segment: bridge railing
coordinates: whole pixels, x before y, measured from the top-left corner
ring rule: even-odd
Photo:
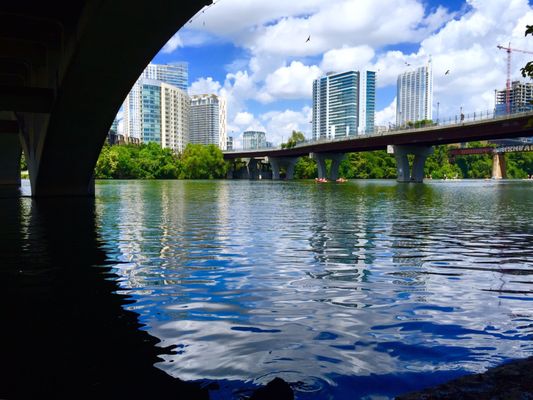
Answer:
[[[375,127],[373,131],[357,135],[344,136],[312,138],[296,143],[293,148],[301,147],[324,143],[335,142],[340,142],[350,140],[393,135],[416,131],[426,131],[445,128],[453,126],[469,125],[481,123],[491,120],[503,120],[513,118],[522,115],[531,115],[533,118],[533,110],[518,112],[510,114],[501,114],[497,113],[493,110],[485,110],[483,111],[477,111],[459,114],[442,118],[437,118],[433,123],[417,126],[415,124],[398,126],[391,124],[384,129],[378,129]],[[267,147],[252,149],[237,149],[229,150],[226,152],[241,152],[245,151],[254,152],[264,150],[283,150],[282,145],[275,147]]]

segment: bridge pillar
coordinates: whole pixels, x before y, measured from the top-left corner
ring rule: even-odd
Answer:
[[[310,158],[314,159],[317,162],[318,178],[322,179],[327,178],[331,180],[335,180],[338,179],[338,173],[340,164],[345,157],[345,153],[310,153]],[[326,160],[328,159],[332,160],[331,164],[329,176],[327,175]]]
[[[506,164],[505,153],[494,153],[493,155],[492,178],[493,179],[505,179],[506,177]]]
[[[345,157],[345,153],[338,153],[330,155],[330,159],[332,160],[330,170],[329,178],[332,180],[336,180],[338,179],[338,175],[340,164],[344,158]]]
[[[280,178],[280,166],[278,158],[270,157],[268,159],[271,166],[272,172],[272,179],[275,180],[279,180]]]
[[[13,113],[7,112],[0,112],[0,118],[2,125],[0,132],[0,189],[18,189],[20,186],[20,163],[22,151],[20,134],[18,124]]]
[[[433,147],[421,146],[393,146],[397,167],[397,182],[416,182],[418,183],[423,182],[425,161],[428,156],[432,154],[434,150]],[[408,155],[414,155],[412,170],[409,165]]]
[[[313,159],[317,162],[317,167],[318,179],[322,179],[326,178],[327,173],[326,166],[326,162],[325,154],[319,153],[310,153],[309,157]]]
[[[234,177],[234,173],[236,169],[235,162],[235,160],[234,160],[229,163],[229,167],[226,175],[226,179],[233,179]]]
[[[252,179],[256,179],[258,174],[258,160],[254,158],[250,158],[247,163],[248,178],[254,180]]]
[[[0,188],[13,187],[19,188],[20,184],[20,162],[22,149],[20,142],[20,137],[18,132],[11,133],[0,133]]]
[[[280,168],[283,167],[286,169],[286,178],[284,179],[290,180],[294,179],[294,174],[295,168],[296,162],[297,164],[298,157],[268,157],[268,162],[270,163],[272,171],[272,180],[280,180]]]

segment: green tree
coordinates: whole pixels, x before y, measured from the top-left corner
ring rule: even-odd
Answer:
[[[394,157],[384,151],[374,151],[372,152],[368,152],[350,153],[346,155],[345,159],[341,162],[338,175],[346,178],[367,179],[390,179],[396,177],[396,169]]]
[[[22,152],[20,162],[20,170],[22,171],[26,171],[28,169],[27,162],[25,157],[24,152]]]
[[[295,168],[294,177],[297,179],[312,179],[318,177],[317,170],[317,164],[315,160],[307,156],[303,157],[300,157],[296,163]]]
[[[209,179],[222,178],[226,176],[228,165],[224,160],[222,151],[217,146],[213,145],[188,144],[181,158],[183,168],[180,177],[184,179]]]
[[[533,174],[533,152],[526,152],[522,153],[510,153],[506,154],[506,158],[507,176],[510,179],[523,179],[527,178]]]
[[[533,80],[533,61],[529,61],[521,70],[522,76],[524,77],[528,77]],[[533,25],[527,25],[526,27],[525,36],[530,35],[530,33],[533,37]]]
[[[295,147],[297,143],[300,143],[305,141],[305,137],[303,133],[298,131],[293,130],[292,133],[291,137],[288,139],[287,143],[282,143],[281,146],[283,148],[291,148]]]
[[[413,122],[409,121],[407,122],[407,126],[411,128],[418,128],[422,127],[431,126],[433,125],[433,121],[430,119],[423,119],[425,120],[420,120]]]
[[[178,157],[169,149],[162,149],[157,143],[150,143],[138,146],[134,145],[114,146],[104,145],[95,168],[95,177],[101,179],[166,179],[177,178],[181,170],[181,163]]]
[[[426,159],[424,171],[425,176],[429,176],[435,179],[453,178],[456,177],[460,178],[465,176],[460,167],[456,164],[450,163],[449,156],[449,151],[450,147],[445,145],[440,146],[435,146],[433,154]]]

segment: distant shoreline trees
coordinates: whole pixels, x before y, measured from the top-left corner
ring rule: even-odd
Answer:
[[[453,178],[482,179],[490,178],[492,174],[492,155],[488,154],[461,156],[456,156],[454,162],[450,161],[449,150],[454,147],[450,145],[435,146],[435,152],[427,158],[425,165],[425,176],[435,179]],[[382,150],[369,152],[349,153],[341,163],[339,170],[339,176],[350,179],[395,179],[397,174],[394,156]],[[508,179],[524,179],[533,173],[533,153],[506,153],[507,175]],[[317,175],[316,162],[308,157],[301,157],[298,161],[295,168],[295,179],[314,179]],[[487,146],[477,142],[467,144],[471,148]]]
[[[95,178],[100,179],[218,179],[225,178],[230,167],[230,162],[224,161],[222,151],[215,145],[188,144],[182,155],[177,155],[169,149],[163,149],[156,143],[137,145],[122,145],[116,146],[104,145],[95,169]],[[435,179],[451,178],[482,179],[490,178],[492,174],[492,154],[457,156],[452,163],[449,152],[453,145],[436,146],[433,154],[427,158],[425,165],[425,176]],[[396,165],[394,156],[383,151],[373,151],[371,152],[348,153],[339,168],[339,176],[350,179],[396,179]],[[533,174],[533,152],[506,154],[507,178],[512,179],[524,179]],[[314,179],[317,175],[317,166],[315,161],[308,157],[300,157],[295,167],[295,179]],[[479,142],[468,143],[469,148],[484,147],[487,145]],[[23,155],[21,161],[21,170],[25,171],[27,166]],[[234,165],[245,169],[245,163],[237,161]]]
[[[122,145],[114,146],[104,145],[95,168],[95,178],[100,179],[216,179],[226,177],[227,164],[224,160],[222,152],[216,145],[188,144],[183,153],[178,156],[167,148],[163,149],[156,143],[136,145]]]
[[[95,169],[95,178],[100,179],[218,179],[225,178],[229,167],[229,162],[224,161],[222,151],[214,145],[189,144],[181,155],[177,155],[169,149],[163,149],[156,143],[149,144],[112,146],[104,145]],[[449,152],[453,145],[436,146],[433,154],[427,158],[425,166],[425,176],[437,179],[456,177],[460,178],[481,179],[490,178],[492,173],[492,154],[456,156],[454,162],[450,161]],[[339,176],[350,179],[396,179],[396,164],[394,156],[383,151],[348,153],[340,165]],[[506,157],[508,178],[524,179],[533,173],[533,153],[508,153]],[[316,162],[308,157],[300,157],[295,167],[295,179],[313,179],[318,176]],[[483,143],[474,142],[467,145],[471,147],[484,147]],[[296,139],[290,143],[297,143]]]

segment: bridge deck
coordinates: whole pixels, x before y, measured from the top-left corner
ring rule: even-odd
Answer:
[[[387,145],[406,145],[429,146],[483,140],[493,140],[533,135],[533,111],[509,116],[504,116],[477,121],[472,121],[443,126],[439,125],[421,128],[397,130],[340,139],[312,141],[302,143],[293,148],[287,149],[273,148],[250,150],[224,151],[224,158],[229,159],[270,156],[271,157],[294,157],[307,155],[314,152],[319,153],[354,152],[380,150],[386,149]]]

